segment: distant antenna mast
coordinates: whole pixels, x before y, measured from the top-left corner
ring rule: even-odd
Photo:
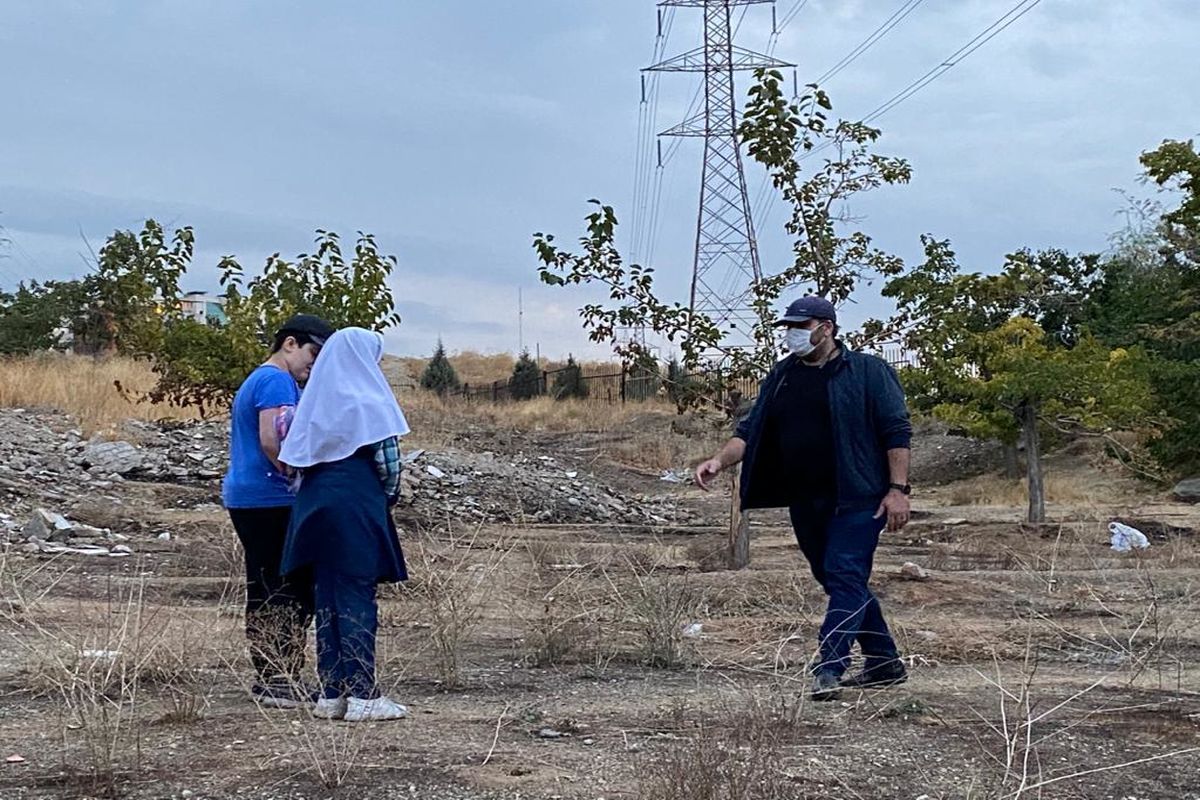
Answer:
[[[523,337],[523,300],[521,286],[518,289],[518,325],[519,347],[519,353],[524,352]]]

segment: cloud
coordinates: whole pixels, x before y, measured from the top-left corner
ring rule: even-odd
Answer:
[[[450,4],[197,3],[110,1],[12,5],[0,30],[0,74],[5,75],[5,123],[0,132],[0,220],[15,241],[0,269],[0,284],[36,274],[80,272],[80,230],[97,245],[114,228],[137,228],[145,217],[196,227],[198,282],[215,279],[210,263],[230,252],[253,271],[271,251],[292,255],[310,248],[314,227],[371,231],[400,261],[395,286],[407,321],[388,340],[400,352],[428,353],[440,331],[472,348],[517,348],[516,289],[526,287],[525,341],[555,352],[594,353],[574,309],[598,293],[537,287],[529,235],[542,229],[573,248],[590,196],[614,205],[622,224],[617,237],[628,254],[657,267],[656,284],[668,300],[686,299],[694,244],[701,149],[697,141],[682,141],[659,172],[651,142],[648,177],[662,180],[661,202],[633,203],[639,110],[639,71],[653,57],[656,8],[643,0],[534,0],[462,9]],[[1200,61],[1190,56],[1200,35],[1194,0],[1047,0],[935,82],[879,119],[880,151],[911,159],[914,183],[856,200],[854,208],[879,243],[913,261],[922,231],[951,238],[964,262],[980,269],[999,265],[1004,253],[1023,245],[1102,249],[1121,203],[1111,189],[1136,185],[1138,153],[1164,139],[1193,136]],[[886,37],[828,82],[837,115],[861,117],[943,60],[1013,5],[1006,0],[923,3]],[[781,35],[775,53],[798,64],[800,81],[811,80],[838,62],[898,7],[864,0],[809,0]],[[665,75],[651,128],[659,131],[679,121],[696,90],[696,75]],[[757,226],[764,266],[777,269],[791,257],[779,206]],[[668,56],[699,43],[701,12],[679,8],[665,49]],[[769,45],[770,13],[750,6],[738,43],[761,51]],[[850,313],[883,314],[888,306],[870,289]],[[757,194],[759,170],[750,166],[750,190]]]

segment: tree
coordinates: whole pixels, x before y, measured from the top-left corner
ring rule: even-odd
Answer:
[[[1089,324],[1097,335],[1112,346],[1140,345],[1151,354],[1150,377],[1157,399],[1157,410],[1166,417],[1163,434],[1150,442],[1149,449],[1160,465],[1178,476],[1200,474],[1200,157],[1192,141],[1165,141],[1154,150],[1142,154],[1141,161],[1149,180],[1175,191],[1179,205],[1169,209],[1154,201],[1134,204],[1130,224],[1118,237],[1114,251],[1101,265],[1101,278],[1089,305]]]
[[[678,412],[681,413],[695,403],[695,395],[702,390],[702,384],[684,369],[676,356],[673,355],[668,365],[666,383],[668,399],[676,406]]]
[[[1139,349],[1109,348],[1082,328],[1083,291],[1072,288],[1084,286],[1095,262],[1089,258],[1074,258],[1057,251],[1012,254],[999,274],[962,273],[948,244],[926,236],[926,263],[888,282],[883,295],[896,299],[899,310],[892,326],[904,330],[904,344],[917,354],[917,369],[904,371],[913,404],[979,438],[997,439],[1011,446],[1023,439],[1026,449],[1030,523],[1045,520],[1044,474],[1041,459],[1043,434],[1104,434],[1119,426],[1151,430],[1155,421],[1145,358]]]
[[[623,342],[617,334],[621,328],[642,327],[680,344],[683,368],[696,375],[713,360],[721,363],[719,383],[706,387],[705,395],[724,390],[723,381],[763,374],[775,364],[779,355],[776,332],[770,325],[774,307],[784,291],[801,284],[838,302],[849,298],[860,280],[872,274],[895,275],[901,268],[900,260],[875,248],[864,232],[850,229],[852,221],[845,213],[845,204],[852,196],[886,185],[908,182],[911,172],[906,162],[870,152],[881,131],[859,123],[841,122],[830,126],[825,113],[832,107],[826,94],[814,87],[796,104],[785,101],[780,73],[759,70],[738,132],[753,157],[768,168],[773,183],[793,209],[785,229],[793,238],[794,264],[776,275],[766,276],[750,288],[759,323],[753,333],[756,346],[751,349],[728,346],[727,334],[706,315],[660,299],[655,292],[652,267],[625,263],[614,243],[617,218],[612,208],[593,199],[596,209],[586,217],[586,231],[575,254],[560,248],[552,234],[535,233],[533,245],[540,262],[540,280],[550,285],[596,284],[608,289],[608,301],[583,305],[580,318],[592,341],[609,343],[624,363],[636,364],[649,353],[638,342]],[[802,179],[801,155],[827,153]]]
[[[180,317],[179,283],[191,262],[194,249],[194,235],[190,226],[175,230],[168,248],[163,227],[153,219],[147,219],[139,233],[119,229],[109,236],[99,253],[96,272],[84,278],[81,283],[80,305],[72,322],[72,331],[80,348],[92,352],[118,352],[138,358],[151,359],[162,346],[167,326]]]
[[[63,343],[62,338],[63,328],[70,319],[76,306],[72,298],[78,282],[54,282],[40,283],[32,281],[27,284],[22,281],[14,292],[0,292],[0,355],[20,355],[60,347]]]
[[[659,364],[656,358],[651,354],[643,351],[635,356],[631,363],[627,365],[627,372],[625,396],[627,400],[642,401],[652,398],[656,395],[662,383],[662,378]]]
[[[149,397],[154,402],[166,401],[208,409],[226,405],[246,375],[265,357],[271,334],[294,313],[313,313],[329,321],[335,328],[355,326],[381,331],[401,321],[394,309],[394,296],[386,281],[397,263],[396,256],[380,254],[373,236],[359,232],[352,260],[345,261],[338,234],[318,229],[315,255],[301,254],[293,261],[283,260],[277,252],[268,258],[263,272],[246,283],[242,266],[231,256],[220,260],[221,284],[226,290],[226,323],[217,327],[173,322],[166,327],[166,339],[152,365],[159,378]],[[215,356],[203,348],[219,347],[225,351]]]
[[[435,352],[426,367],[420,379],[420,385],[424,388],[443,396],[450,392],[461,390],[461,383],[453,366],[447,356],[441,339],[439,339]]]
[[[543,392],[542,372],[539,366],[532,358],[526,348],[520,355],[515,365],[509,381],[510,394],[513,399],[525,400],[540,396]]]
[[[567,365],[556,373],[552,393],[556,400],[571,399],[586,399],[590,393],[584,377],[582,369],[574,359],[573,355],[569,355]]]

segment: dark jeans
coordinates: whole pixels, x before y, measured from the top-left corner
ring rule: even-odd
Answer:
[[[883,616],[880,604],[868,587],[875,549],[886,520],[874,518],[874,510],[835,512],[834,503],[825,501],[813,501],[790,507],[790,514],[797,541],[809,563],[813,574],[829,597],[826,615],[819,633],[820,655],[813,672],[827,671],[839,676],[849,669],[852,645],[858,642],[869,670],[898,658],[898,653]]]
[[[375,655],[378,621],[375,578],[355,576],[325,568],[317,568],[315,582],[318,670],[323,686],[323,697],[332,698],[347,696],[363,699],[373,699],[379,695],[375,680]]]
[[[246,578],[246,630],[252,664],[260,683],[282,680],[299,681],[304,667],[307,630],[313,618],[313,588],[310,570],[298,570],[286,576],[280,574],[281,560],[291,512],[290,506],[274,508],[230,509],[229,513],[245,554]]]

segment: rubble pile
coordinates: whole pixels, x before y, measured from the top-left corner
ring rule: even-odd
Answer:
[[[674,498],[642,495],[625,496],[598,482],[591,476],[561,464],[552,456],[500,455],[490,452],[474,453],[462,451],[437,452],[414,451],[405,455],[406,467],[403,476],[403,503],[414,507],[431,520],[449,516],[459,519],[516,523],[611,523],[657,526],[681,523]]]
[[[170,425],[127,421],[111,439],[84,436],[68,416],[53,412],[0,408],[0,540],[30,554],[121,557],[139,548],[119,531],[93,527],[70,519],[71,510],[82,500],[126,504],[131,484],[188,484],[217,492],[227,461],[227,422],[194,422]],[[620,492],[554,456],[454,450],[438,451],[407,451],[401,514],[433,525],[456,521],[526,524],[628,524],[655,527],[687,523],[672,497]]]

